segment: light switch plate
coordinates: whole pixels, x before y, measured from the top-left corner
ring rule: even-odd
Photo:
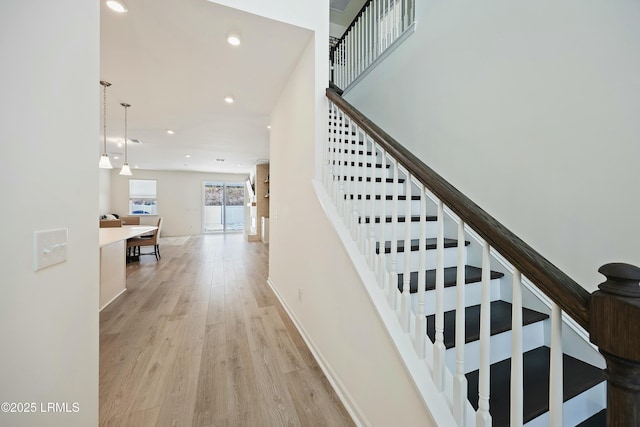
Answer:
[[[39,231],[34,231],[34,272],[68,260],[67,259],[67,251],[68,229],[59,229]]]

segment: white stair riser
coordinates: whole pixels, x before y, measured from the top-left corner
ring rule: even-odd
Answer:
[[[339,189],[341,184],[344,190],[345,194],[364,194],[366,195],[371,193],[371,183],[365,182],[366,185],[363,191],[362,182],[358,181],[345,181],[342,183],[338,183]],[[405,187],[404,183],[396,183],[396,184],[389,182],[376,182],[373,190],[375,194],[381,194],[383,184],[387,195],[393,194],[394,185],[398,187],[398,195],[405,195]]]
[[[436,221],[426,221],[426,236],[433,238],[437,235],[437,225]],[[417,238],[420,234],[420,222],[416,221],[410,221],[410,231],[412,238]],[[388,222],[384,224],[384,235],[382,238],[386,241],[391,241],[392,238],[393,224]],[[406,223],[404,222],[400,222],[395,225],[396,231],[396,239],[404,238]],[[375,223],[374,228],[376,239],[380,239],[380,235],[381,223]],[[367,231],[367,237],[369,234],[369,224],[365,224]]]
[[[507,331],[503,333],[491,336],[490,345],[490,363],[492,364],[511,358],[511,343],[512,331]],[[523,352],[529,351],[541,346],[545,345],[544,338],[544,323],[547,320],[528,325],[523,327]],[[465,374],[479,369],[480,353],[480,346],[479,341],[474,341],[469,343],[465,344]],[[455,372],[456,351],[454,347],[446,351],[447,366],[453,372]]]
[[[443,252],[444,256],[444,268],[457,266],[457,247],[452,247],[450,248],[445,248]],[[425,268],[428,270],[436,268],[436,250],[427,250],[425,253]],[[419,263],[419,251],[411,251],[409,255],[410,271],[418,271]],[[404,273],[404,260],[406,256],[406,252],[400,252],[396,254],[397,263],[396,266],[396,271],[400,273]],[[392,256],[390,252],[385,255],[387,271],[391,271]]]
[[[328,158],[331,166],[333,166],[334,170],[341,170],[343,166],[340,166],[343,161],[348,163],[353,162],[359,162],[381,164],[381,157],[378,153],[374,153],[364,147],[359,146],[358,148],[351,147],[347,148],[337,148],[337,151],[333,151],[329,152]],[[387,169],[391,171],[391,168]]]
[[[383,216],[391,216],[393,212],[393,204],[391,200],[385,200],[384,207],[384,215],[383,213],[383,204],[381,200],[375,200],[374,205],[374,212],[377,217],[383,214]],[[420,200],[411,200],[409,209],[410,215],[420,215]],[[400,200],[398,204],[397,210],[399,215],[404,215],[407,211],[406,200]],[[366,200],[365,205],[366,211],[366,216],[369,216],[371,211],[371,200]],[[427,215],[431,214],[435,216],[435,212],[431,213],[427,211]]]
[[[362,177],[360,176],[370,177],[372,173],[372,168],[368,167],[365,168],[361,167],[356,168],[346,166],[344,169],[340,166],[334,166],[331,174],[338,176],[351,176]],[[389,169],[384,169],[376,167],[373,173],[375,177],[382,178],[392,178],[392,174]]]
[[[563,425],[568,426],[574,426],[589,418],[605,408],[606,404],[606,382],[602,382],[569,400],[563,403]],[[547,412],[523,425],[529,427],[549,427],[549,413]]]
[[[481,303],[481,282],[470,283],[465,285],[465,302],[467,306],[477,305]],[[457,295],[456,286],[444,288],[444,311],[448,311],[455,310],[457,305]],[[435,290],[426,291],[425,300],[425,315],[435,314]],[[491,292],[490,301],[496,301],[500,299],[500,279],[493,279],[490,283]],[[411,296],[412,309],[414,313],[418,312],[417,306],[418,304],[418,294],[414,292]]]

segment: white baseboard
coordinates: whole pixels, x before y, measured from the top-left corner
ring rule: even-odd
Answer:
[[[99,313],[100,312],[108,306],[114,301],[121,295],[128,290],[125,288],[119,293],[115,296],[103,306],[99,309]]]
[[[340,379],[331,368],[320,351],[309,336],[287,304],[269,278],[268,277],[267,282],[273,291],[282,306],[290,318],[311,352],[323,372],[334,389],[339,398],[357,426],[361,427],[372,426],[366,417]]]

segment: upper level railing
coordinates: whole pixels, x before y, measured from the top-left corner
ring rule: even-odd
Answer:
[[[415,19],[415,0],[369,0],[361,9],[343,35],[330,50],[330,57],[332,69],[332,79],[336,85],[344,89],[355,80],[389,48],[405,31],[411,27]]]
[[[640,269],[626,264],[608,264],[599,270],[608,280],[592,295],[449,183],[342,98],[333,87],[326,91],[331,107],[330,132],[324,177],[327,190],[371,268],[405,332],[411,335],[416,353],[429,363],[433,381],[443,394],[448,389],[454,419],[461,426],[469,419],[465,373],[464,338],[465,265],[464,244],[471,235],[481,245],[482,283],[480,330],[478,410],[473,417],[476,426],[491,426],[489,407],[489,376],[492,354],[489,344],[491,266],[498,260],[512,277],[513,321],[511,367],[511,425],[520,425],[523,404],[522,323],[522,286],[527,283],[538,289],[551,300],[551,319],[549,425],[561,426],[563,422],[563,386],[562,311],[589,333],[591,341],[599,347],[607,362],[608,397],[607,425],[640,425],[640,284]],[[456,311],[456,366],[451,373],[445,367],[444,312],[449,310],[444,299],[444,263],[445,217],[457,227],[457,282],[453,307]],[[426,241],[429,237],[425,218],[435,218],[435,263],[435,294],[433,302],[426,301],[421,286],[425,281]],[[412,308],[409,257],[406,252],[413,244],[418,246],[418,304]],[[425,339],[426,315],[430,309],[435,317],[435,336],[433,344]],[[409,213],[420,218],[419,231],[411,231]],[[426,209],[428,202],[435,205],[436,215]],[[390,262],[384,256],[390,251]],[[393,178],[386,178],[386,169]],[[400,211],[406,216],[400,221]],[[405,255],[400,263],[400,251]],[[390,222],[385,216],[390,212]]]

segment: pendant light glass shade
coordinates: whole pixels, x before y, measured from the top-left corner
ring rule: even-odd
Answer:
[[[133,175],[128,164],[128,151],[127,146],[128,148],[127,129],[127,110],[130,104],[125,103],[121,103],[125,110],[125,125],[124,138],[125,156],[124,163],[121,170],[119,174],[122,175]]]
[[[111,85],[109,82],[104,81],[100,81],[100,83],[103,87],[103,128],[104,146],[103,153],[100,159],[99,164],[99,168],[106,169],[111,169],[113,168],[110,161],[109,157],[107,153],[106,134],[106,88]]]
[[[106,153],[102,155],[101,156],[99,163],[99,168],[106,169],[113,169],[113,167],[107,154]]]

